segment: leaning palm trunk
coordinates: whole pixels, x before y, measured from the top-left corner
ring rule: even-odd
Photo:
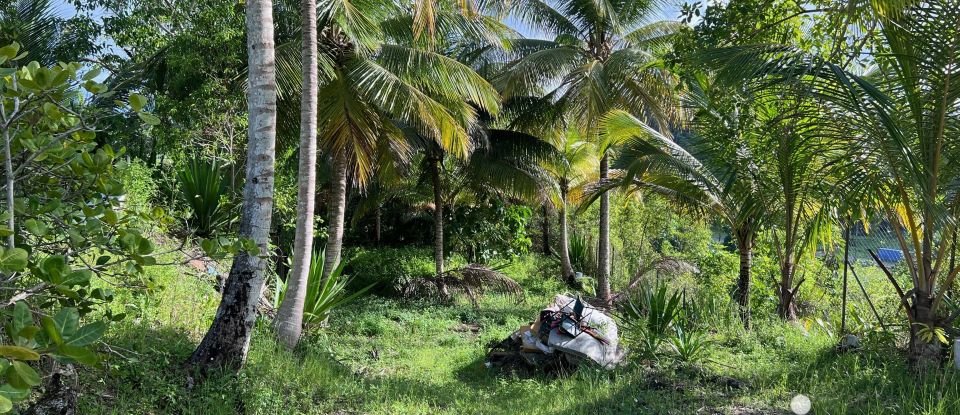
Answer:
[[[304,305],[308,283],[314,234],[314,210],[316,177],[317,93],[318,89],[317,76],[318,70],[316,12],[316,0],[304,0],[301,2],[303,47],[302,51],[303,61],[301,107],[300,122],[299,177],[297,215],[292,272],[287,283],[287,292],[279,308],[275,323],[278,337],[283,344],[290,348],[295,347],[301,337]]]
[[[214,321],[200,344],[190,358],[190,363],[203,369],[220,368],[239,369],[245,361],[266,274],[269,234],[273,203],[276,114],[276,88],[272,7],[272,0],[247,0],[246,17],[249,70],[248,81],[249,140],[242,211],[239,235],[254,241],[259,249],[259,256],[242,250],[234,259]]]
[[[608,304],[611,297],[611,289],[609,280],[611,272],[610,246],[609,207],[609,193],[605,191],[600,195],[599,220],[598,266],[597,287],[597,293],[598,297],[603,304]],[[600,163],[600,181],[608,179],[609,167],[609,156],[604,154]]]
[[[333,155],[333,176],[329,202],[328,223],[328,237],[325,249],[325,259],[322,276],[324,282],[340,264],[345,222],[345,215],[348,183],[347,176],[349,166],[347,156],[341,153]]]

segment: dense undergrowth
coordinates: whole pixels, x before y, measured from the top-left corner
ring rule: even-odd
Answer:
[[[863,350],[841,354],[835,350],[836,339],[816,324],[795,324],[759,319],[751,332],[741,329],[735,319],[719,318],[707,333],[711,343],[703,363],[685,365],[668,358],[645,360],[634,357],[626,366],[609,372],[586,368],[562,377],[520,377],[485,367],[484,356],[488,343],[500,340],[536,314],[537,310],[564,286],[542,274],[544,261],[530,257],[519,260],[504,271],[526,287],[525,298],[487,294],[476,309],[463,298],[452,304],[371,296],[336,312],[325,330],[310,335],[293,354],[275,345],[266,322],[259,323],[246,367],[238,376],[211,376],[206,382],[196,382],[182,366],[210,322],[219,297],[212,284],[177,266],[157,267],[150,269],[161,288],[148,294],[119,293],[115,304],[136,315],[113,327],[105,340],[109,357],[100,368],[83,368],[81,383],[92,386],[81,394],[79,413],[301,414],[483,414],[516,413],[535,414],[614,413],[668,414],[715,413],[744,414],[789,413],[789,400],[798,393],[811,397],[815,414],[886,413],[951,414],[960,412],[960,380],[952,369],[930,374],[914,386],[901,353],[892,342],[866,339]]]

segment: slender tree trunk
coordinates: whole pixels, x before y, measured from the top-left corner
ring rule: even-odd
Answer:
[[[299,172],[297,215],[292,271],[287,281],[285,294],[275,321],[278,339],[289,348],[293,349],[301,338],[304,306],[308,284],[314,234],[314,211],[316,176],[318,85],[317,81],[318,65],[317,49],[316,4],[315,0],[301,0],[301,8],[303,45],[302,54],[303,66],[300,125]]]
[[[381,246],[382,224],[382,208],[378,206],[375,212],[375,240],[377,247]]]
[[[434,248],[435,270],[437,275],[444,273],[444,246],[443,223],[443,207],[441,175],[442,163],[442,156],[438,156],[431,161],[432,173],[431,171],[434,190],[434,227],[435,235]]]
[[[348,185],[347,176],[349,165],[346,154],[336,154],[333,160],[333,174],[328,216],[328,237],[324,252],[325,258],[321,281],[326,281],[329,276],[336,270],[340,263],[345,223],[345,213],[347,201]]]
[[[549,216],[549,212],[548,207],[545,202],[542,207],[542,212],[543,218],[541,230],[542,232],[542,248],[543,254],[549,256],[552,252],[550,241]]]
[[[611,296],[611,289],[609,280],[611,272],[610,244],[609,205],[609,192],[604,192],[600,197],[598,257],[598,266],[597,293],[600,300],[605,304],[609,304]],[[600,180],[608,179],[609,167],[609,156],[604,154],[600,163]]]
[[[246,0],[246,17],[249,70],[248,102],[249,122],[247,164],[239,235],[254,241],[259,248],[259,256],[240,251],[234,259],[221,301],[212,325],[190,359],[191,364],[202,369],[221,368],[238,370],[245,361],[261,295],[266,271],[269,235],[273,203],[276,115],[276,87],[272,0]]]
[[[752,232],[744,230],[737,230],[736,233],[739,256],[739,272],[736,293],[736,298],[740,311],[742,323],[746,329],[750,329],[752,321],[751,314],[751,278],[753,237]]]
[[[9,216],[7,219],[7,226],[11,233],[7,238],[7,249],[13,249],[15,246],[15,206],[14,189],[15,181],[13,175],[11,145],[11,139],[8,131],[9,126],[5,126],[3,134],[5,159],[4,159],[6,195],[6,202],[8,209]]]
[[[561,202],[558,214],[560,222],[560,244],[561,270],[564,280],[570,284],[574,283],[574,273],[569,254],[569,235],[567,219],[566,198],[566,183],[561,183]]]
[[[842,285],[841,318],[841,328],[839,333],[842,338],[846,333],[847,302],[848,286],[849,253],[850,239],[852,224],[849,220],[847,220],[844,238],[843,270]]]

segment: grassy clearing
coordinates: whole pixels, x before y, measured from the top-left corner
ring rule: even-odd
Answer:
[[[524,300],[489,294],[476,310],[466,301],[448,305],[370,297],[335,314],[328,329],[308,338],[294,354],[276,347],[266,326],[258,327],[246,369],[237,377],[217,376],[189,390],[187,373],[181,366],[209,324],[218,300],[212,285],[176,267],[157,267],[153,271],[162,289],[145,296],[121,295],[115,306],[142,311],[140,319],[132,318],[112,328],[106,341],[115,348],[101,369],[85,369],[81,383],[92,386],[81,395],[80,413],[205,414],[485,414],[516,413],[535,414],[612,413],[671,414],[712,413],[746,414],[788,413],[789,399],[799,392],[810,396],[817,414],[891,413],[960,414],[960,379],[952,369],[926,377],[919,386],[912,385],[901,354],[891,347],[870,344],[859,353],[839,354],[834,351],[834,340],[816,329],[808,333],[797,325],[761,321],[751,333],[735,327],[717,327],[710,334],[714,341],[709,360],[701,365],[679,365],[666,361],[634,361],[612,372],[584,369],[564,378],[521,378],[486,368],[483,361],[487,343],[502,339],[533,315],[562,286],[539,275],[535,261],[525,261],[506,270],[528,289]]]

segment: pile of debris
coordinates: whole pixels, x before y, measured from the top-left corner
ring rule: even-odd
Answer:
[[[535,369],[547,372],[562,372],[584,363],[594,363],[608,369],[615,367],[623,360],[625,354],[619,343],[618,329],[615,321],[603,312],[580,299],[558,294],[552,303],[541,311],[537,319],[529,324],[522,326],[507,338],[493,346],[487,356],[487,367],[508,367],[512,369]]]

